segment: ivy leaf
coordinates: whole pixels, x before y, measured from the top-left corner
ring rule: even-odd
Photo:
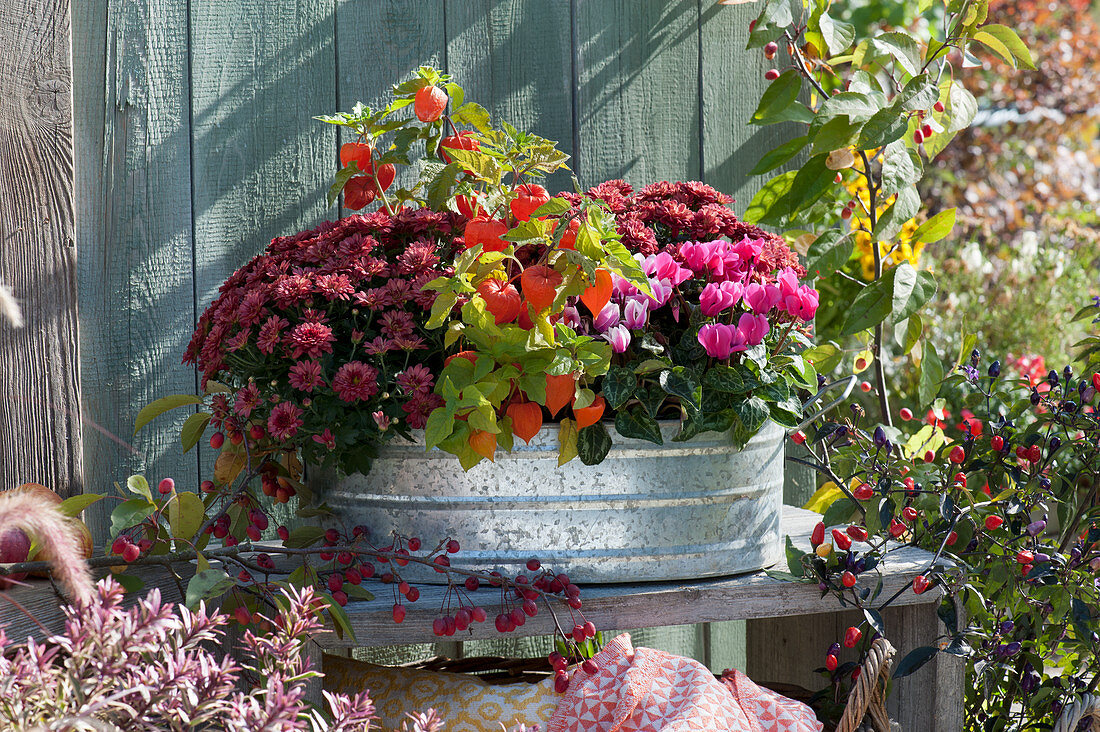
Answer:
[[[612,447],[612,440],[606,428],[601,421],[580,429],[578,434],[577,443],[578,454],[582,463],[586,465],[595,465],[601,463]]]
[[[782,112],[796,100],[801,89],[801,77],[795,69],[788,69],[772,82],[764,92],[750,122],[755,124],[776,116]]]
[[[819,236],[810,246],[807,252],[806,259],[807,263],[806,268],[807,272],[816,276],[824,276],[833,272],[843,266],[851,256],[853,245],[849,234],[838,229],[830,229]]]
[[[659,445],[663,444],[663,440],[658,422],[641,407],[636,405],[627,410],[620,411],[616,414],[615,425],[616,431],[624,437],[647,440]]]

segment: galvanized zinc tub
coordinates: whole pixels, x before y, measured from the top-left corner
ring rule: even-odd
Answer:
[[[373,537],[384,538],[394,531],[432,544],[447,537],[460,541],[461,551],[450,558],[452,567],[519,572],[531,556],[576,582],[627,582],[687,579],[754,571],[778,562],[784,552],[779,531],[783,484],[783,430],[771,422],[740,451],[735,448],[725,433],[703,432],[685,443],[670,441],[680,428],[674,421],[661,424],[664,445],[623,437],[611,429],[613,447],[601,465],[587,466],[576,460],[557,466],[558,427],[548,424],[527,446],[518,440],[513,453],[498,452],[495,463],[483,462],[465,473],[454,456],[438,450],[426,451],[422,431],[413,443],[397,438],[383,447],[370,473],[339,478],[315,474],[311,479],[344,521],[367,526]],[[407,579],[431,583],[446,581],[431,569],[409,565],[401,571]]]

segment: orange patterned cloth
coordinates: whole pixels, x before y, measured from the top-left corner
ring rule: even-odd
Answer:
[[[548,726],[549,732],[821,732],[823,727],[808,706],[756,685],[739,671],[728,672],[719,682],[700,662],[652,649],[632,648],[628,634],[614,638],[595,658],[600,670],[590,677],[577,667],[564,699],[558,705]]]

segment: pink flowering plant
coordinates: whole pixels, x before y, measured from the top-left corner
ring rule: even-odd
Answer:
[[[782,239],[739,221],[727,207],[729,198],[702,183],[657,183],[636,192],[622,181],[611,181],[570,199],[576,205],[586,198],[603,201],[616,216],[617,229],[648,279],[648,294],[625,279],[613,274],[610,300],[595,314],[572,303],[565,310],[564,324],[581,333],[608,341],[613,352],[611,365],[599,383],[599,393],[613,414],[616,431],[624,436],[663,442],[658,418],[678,419],[681,431],[672,439],[686,440],[702,431],[732,431],[735,441],[744,444],[770,419],[791,428],[801,421],[801,405],[796,395],[797,388],[816,389],[816,372],[797,352],[808,344],[805,328],[817,309],[818,293],[799,281],[804,272]],[[580,458],[589,464],[603,459],[612,443],[606,427],[599,421],[579,430]]]

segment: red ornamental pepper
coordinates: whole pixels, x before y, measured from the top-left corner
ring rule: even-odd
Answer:
[[[846,571],[842,573],[841,579],[842,585],[846,588],[852,588],[856,583],[857,579],[854,573],[850,571]]]
[[[1019,564],[1026,565],[1032,564],[1034,560],[1034,555],[1031,551],[1025,550],[1020,550],[1016,556],[1016,560]]]
[[[916,509],[910,506],[908,506],[903,509],[902,514],[903,519],[908,523],[910,523],[916,520],[918,516],[918,513]]]
[[[853,540],[846,534],[838,529],[832,529],[832,534],[834,542],[838,549],[845,551],[849,550]]]
[[[859,541],[866,541],[868,537],[868,532],[863,526],[851,525],[847,527],[846,532],[853,539]]]
[[[901,537],[907,530],[905,525],[896,519],[892,519],[888,530],[892,537],[896,539]]]
[[[859,500],[868,500],[874,497],[874,493],[873,488],[867,483],[862,483],[857,486],[853,492],[854,497]]]
[[[992,449],[999,452],[1003,449],[1004,445],[1004,438],[999,435],[994,435],[991,439],[991,445]]]
[[[986,529],[992,531],[998,529],[1003,523],[1003,518],[997,515],[990,515],[985,518],[984,525]]]
[[[949,458],[953,463],[960,464],[965,460],[966,454],[963,446],[958,446],[953,447],[949,454]]]
[[[858,644],[862,637],[862,633],[860,629],[856,627],[849,627],[845,633],[844,640],[844,646],[848,648],[853,648]]]
[[[1100,373],[1094,373],[1091,380],[1094,388],[1098,391],[1100,391]]]
[[[1040,462],[1042,455],[1040,446],[1037,444],[1032,444],[1028,450],[1027,459],[1032,463],[1036,463]]]
[[[825,662],[826,668],[830,671],[835,671],[838,664],[838,660],[836,655],[832,654],[828,654]]]
[[[824,542],[825,532],[825,527],[824,523],[820,522],[813,529],[810,539],[812,546],[816,547]]]

